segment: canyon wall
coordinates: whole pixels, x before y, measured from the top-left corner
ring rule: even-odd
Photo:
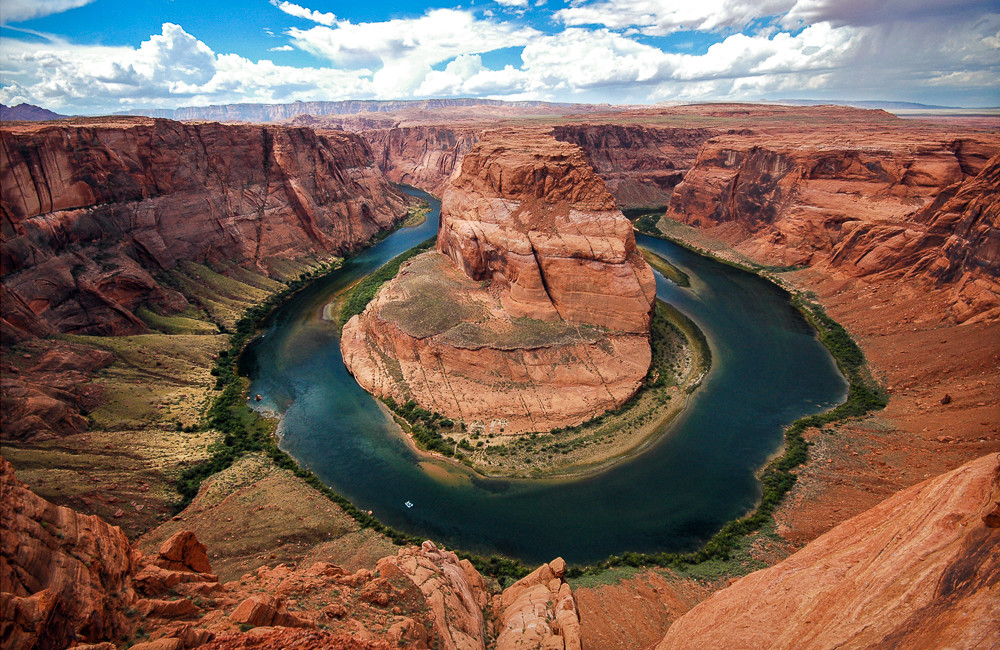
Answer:
[[[579,146],[584,152],[589,163],[604,181],[621,208],[657,207],[668,204],[675,188],[694,164],[703,143],[720,131],[709,128],[674,128],[612,123],[608,124],[568,124],[555,126],[551,132],[556,139]]]
[[[445,126],[404,126],[390,129],[366,130],[360,133],[369,143],[375,155],[375,159],[380,168],[390,180],[418,187],[436,196],[441,196],[448,180],[463,157],[479,139],[483,129],[479,127]]]
[[[778,565],[750,574],[718,592],[673,623],[657,649],[720,647],[764,648],[907,647],[998,647],[1000,638],[1000,518],[1000,455],[993,453],[970,462],[953,471],[911,487],[827,532]]]
[[[590,165],[603,180],[620,208],[656,207],[667,205],[675,187],[694,163],[702,144],[720,131],[708,128],[671,128],[609,123],[561,124],[552,127],[551,133],[556,139],[581,147]],[[441,197],[451,175],[460,165],[462,158],[492,125],[486,122],[474,123],[466,121],[420,124],[409,121],[388,125],[375,118],[362,115],[333,120],[297,119],[296,123],[322,128],[334,123],[341,128],[358,131],[371,145],[379,166],[390,180],[413,185]]]
[[[3,311],[5,332],[43,330],[95,334],[135,333],[146,329],[133,311],[144,304],[165,312],[182,310],[188,305],[181,294],[159,283],[157,276],[185,261],[205,263],[227,262],[275,275],[275,260],[338,255],[360,247],[405,214],[405,201],[372,162],[371,150],[359,136],[343,133],[319,136],[309,129],[201,124],[125,118],[0,130],[3,253],[0,259],[5,296]]]
[[[823,132],[718,136],[706,142],[694,166],[677,188],[665,217],[705,229],[757,260],[778,265],[810,265],[856,277],[873,279],[919,278],[932,284],[953,286],[953,316],[960,322],[985,313],[987,319],[1000,316],[1000,240],[997,229],[1000,206],[998,195],[1000,137],[988,134],[958,137],[921,131],[869,132],[859,131],[845,134]]]
[[[346,323],[341,342],[345,362],[360,384],[375,395],[402,403],[410,400],[454,419],[508,434],[571,426],[622,403],[638,390],[650,364],[649,329],[655,290],[652,272],[637,250],[632,230],[601,181],[588,166],[580,149],[534,131],[491,132],[462,160],[461,171],[453,176],[443,198],[437,250],[419,256],[403,267],[395,280],[386,284],[364,312]]]

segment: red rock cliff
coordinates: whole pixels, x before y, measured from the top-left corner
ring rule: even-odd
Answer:
[[[5,291],[17,300],[4,300],[5,328],[25,319],[21,307],[26,305],[39,321],[60,331],[99,334],[136,332],[145,329],[131,311],[146,301],[170,310],[185,307],[184,297],[158,284],[153,275],[173,268],[181,261],[209,262],[228,261],[269,273],[272,259],[338,254],[360,246],[404,213],[404,202],[372,162],[370,150],[361,138],[350,134],[317,135],[310,129],[209,124],[183,124],[162,120],[122,118],[0,131],[3,254],[0,263]],[[8,304],[19,308],[8,320]]]
[[[703,128],[665,128],[628,124],[571,124],[554,126],[552,135],[559,140],[580,146],[590,164],[607,185],[608,189],[622,208],[664,206],[668,204],[675,188],[695,162],[699,151],[704,142],[719,132],[715,129]]]
[[[11,466],[0,457],[0,529],[4,535],[0,559],[0,643],[5,649],[60,648],[82,643],[150,641],[131,646],[139,649],[328,647],[379,650],[396,647],[439,648],[450,650],[486,649],[489,636],[498,636],[501,648],[553,647],[579,648],[579,618],[571,590],[563,578],[564,561],[554,560],[501,593],[491,590],[470,562],[427,541],[378,560],[374,572],[363,568],[353,573],[324,561],[298,566],[265,566],[223,585],[211,571],[206,548],[190,531],[178,532],[165,541],[156,553],[146,557],[134,548],[119,528],[67,508],[55,506],[31,492],[15,478]],[[549,602],[534,602],[541,593]]]
[[[857,132],[833,133],[828,129],[810,133],[792,131],[781,134],[725,135],[707,141],[695,165],[676,189],[666,217],[706,229],[755,258],[778,265],[811,265],[858,277],[884,278],[917,277],[934,284],[951,283],[955,287],[954,315],[960,322],[986,312],[988,318],[1000,316],[1000,240],[996,234],[1000,210],[997,153],[1000,149],[1000,137],[984,134],[962,138],[914,129],[883,132],[858,128]]]
[[[388,129],[367,130],[359,133],[369,142],[379,166],[390,180],[418,187],[436,196],[440,196],[454,170],[464,156],[478,140],[484,128],[473,126],[406,126]]]
[[[452,178],[442,202],[438,249],[473,280],[497,282],[504,290],[503,305],[512,316],[527,316],[543,320],[564,320],[634,333],[648,333],[655,287],[651,270],[637,250],[631,225],[622,215],[601,179],[591,170],[579,148],[553,141],[552,137],[512,132],[495,132],[463,159],[461,171]]]

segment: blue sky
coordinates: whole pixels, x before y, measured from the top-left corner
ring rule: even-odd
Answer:
[[[26,101],[65,113],[97,114],[133,108],[167,108],[215,103],[443,97],[482,97],[582,102],[639,103],[797,98],[910,101],[961,106],[1000,106],[1000,7],[992,0],[485,0],[459,3],[394,0],[370,2],[259,0],[1,0],[0,11],[0,101],[9,105]]]

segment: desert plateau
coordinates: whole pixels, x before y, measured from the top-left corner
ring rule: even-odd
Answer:
[[[676,8],[670,3],[495,1],[481,7],[267,3],[216,6],[227,25],[184,2],[120,12],[110,0],[5,4],[0,44],[0,647],[162,650],[262,648],[579,650],[697,648],[1000,648],[1000,137],[997,8],[974,3],[867,8],[828,1]]]

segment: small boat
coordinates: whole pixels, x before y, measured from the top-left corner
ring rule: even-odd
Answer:
[[[407,501],[403,504],[408,508],[412,508],[414,504],[412,503],[413,502]]]
[[[256,394],[255,399],[258,403],[259,402],[262,400],[262,395],[260,394]]]

